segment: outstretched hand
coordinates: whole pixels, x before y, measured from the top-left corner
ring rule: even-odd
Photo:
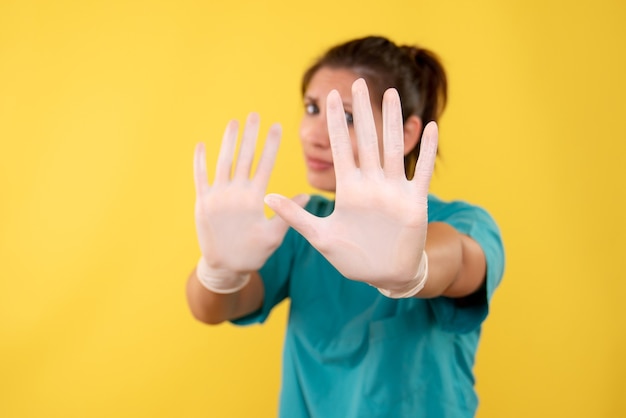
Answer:
[[[370,97],[364,79],[358,79],[352,86],[354,121],[357,148],[358,166],[355,159],[341,99],[337,91],[332,91],[327,98],[327,120],[336,177],[335,210],[328,217],[320,218],[310,214],[285,197],[274,194],[267,195],[265,201],[278,215],[299,232],[347,278],[368,283],[378,288],[401,289],[414,278],[420,264],[425,244],[428,223],[427,212],[428,189],[434,166],[438,136],[437,126],[433,121],[427,125],[422,136],[418,161],[413,180],[407,180],[404,168],[404,133],[400,99],[394,88],[386,91],[383,100],[383,154],[381,159],[376,128],[371,107]]]
[[[259,117],[255,112],[248,117],[234,168],[233,163],[238,133],[238,123],[232,120],[226,127],[219,154],[213,184],[208,184],[205,151],[203,143],[197,145],[194,157],[194,175],[196,191],[195,216],[197,234],[204,261],[209,269],[239,273],[258,270],[281,243],[288,228],[287,223],[278,217],[267,219],[264,212],[264,198],[280,141],[281,129],[279,125],[273,125],[270,129],[254,176],[250,177],[259,127]],[[294,206],[304,205],[309,198],[305,195],[294,197]]]

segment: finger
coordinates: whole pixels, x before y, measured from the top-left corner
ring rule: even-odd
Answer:
[[[274,229],[278,234],[284,234],[289,227],[289,224],[279,215],[269,220],[269,221]],[[299,208],[304,208],[309,201],[310,200],[310,196],[306,194],[299,194],[290,200],[295,203]],[[271,199],[274,197],[270,197],[270,201]],[[271,195],[274,196],[279,196],[277,195]]]
[[[379,147],[376,127],[373,115],[371,101],[365,80],[361,78],[353,83],[352,88],[354,119],[354,124],[357,140],[359,167],[365,172],[380,168],[380,162]]]
[[[345,173],[356,168],[353,151],[342,102],[340,95],[336,90],[332,90],[327,97],[327,123],[336,176],[338,179]]]
[[[299,206],[303,208],[307,205],[310,200],[310,195],[306,194],[301,194],[294,196],[291,200],[297,204]]]
[[[383,166],[386,176],[390,178],[405,178],[404,163],[404,139],[403,120],[400,99],[396,89],[388,89],[383,96]]]
[[[198,196],[204,195],[210,188],[208,184],[207,177],[206,161],[205,148],[204,143],[198,143],[195,148],[194,157],[194,180],[197,197]]]
[[[437,152],[438,136],[438,128],[436,123],[431,120],[426,126],[422,135],[420,146],[420,151],[415,171],[414,177],[412,181],[416,184],[418,191],[422,196],[427,194],[434,167]]]
[[[300,198],[292,200],[277,194],[269,194],[265,196],[265,202],[282,220],[301,234],[301,235],[312,243],[317,241],[317,230],[315,226],[318,218],[308,212],[301,207],[305,198]]]
[[[276,157],[279,147],[282,130],[280,124],[275,124],[270,127],[265,143],[263,151],[259,161],[253,181],[256,185],[264,190],[267,188],[268,182],[275,163]]]
[[[214,185],[227,183],[230,179],[238,132],[239,124],[237,120],[232,120],[227,125],[224,132],[216,166]]]
[[[258,114],[253,112],[249,114],[245,125],[234,174],[233,179],[245,180],[249,178],[253,161],[259,128],[260,119]]]

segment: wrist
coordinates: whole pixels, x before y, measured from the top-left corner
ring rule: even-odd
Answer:
[[[389,290],[391,289],[377,288],[381,294],[387,297],[396,299],[413,297],[423,289],[428,279],[428,256],[424,250],[415,276],[405,285],[397,289]]]
[[[215,293],[224,294],[229,294],[237,292],[247,285],[250,280],[251,274],[250,272],[243,273],[225,269],[218,269],[210,267],[207,263],[203,256],[201,257],[197,265],[196,271],[196,275],[200,283],[207,289]]]

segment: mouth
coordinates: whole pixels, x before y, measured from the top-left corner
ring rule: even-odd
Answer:
[[[328,170],[333,168],[333,163],[327,161],[314,158],[306,156],[305,159],[306,164],[309,169],[313,171],[323,171]]]

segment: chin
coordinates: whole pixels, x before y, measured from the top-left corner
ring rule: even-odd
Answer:
[[[307,177],[308,182],[310,186],[316,189],[326,192],[335,192],[336,185],[334,176],[330,177],[331,176],[321,176],[314,173],[309,173]]]

